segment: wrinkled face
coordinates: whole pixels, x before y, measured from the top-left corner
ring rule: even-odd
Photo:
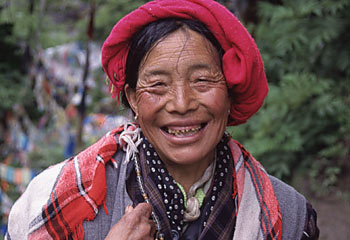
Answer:
[[[156,150],[160,157],[166,165],[177,165],[196,164],[200,163],[207,164],[213,160],[215,147],[222,137],[225,131],[230,103],[226,83],[220,67],[220,63],[217,51],[207,39],[192,30],[182,28],[161,40],[148,52],[140,66],[136,92],[127,85],[124,89],[129,102],[134,111],[138,116],[138,120],[144,134]]]

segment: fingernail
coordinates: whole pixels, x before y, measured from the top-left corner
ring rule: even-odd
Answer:
[[[125,209],[126,214],[127,213],[133,210],[133,207],[130,205],[128,205]]]

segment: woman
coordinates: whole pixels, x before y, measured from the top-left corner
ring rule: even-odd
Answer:
[[[316,213],[303,197],[292,188],[266,173],[262,166],[238,143],[225,133],[226,126],[242,124],[259,109],[267,93],[267,84],[260,55],[253,40],[236,18],[222,6],[212,0],[157,0],[148,3],[131,13],[116,24],[102,48],[102,64],[110,80],[110,86],[115,98],[122,91],[124,104],[130,106],[135,115],[136,124],[127,124],[110,132],[98,142],[76,156],[48,169],[35,178],[13,208],[10,214],[8,239],[226,239],[318,239],[318,230],[316,224]]]

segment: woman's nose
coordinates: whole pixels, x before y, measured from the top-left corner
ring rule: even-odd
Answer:
[[[176,86],[173,86],[171,90],[170,91],[170,98],[168,102],[166,107],[168,112],[175,112],[180,114],[184,114],[190,111],[194,111],[198,108],[199,104],[198,100],[190,85],[186,83],[184,84],[180,84]]]

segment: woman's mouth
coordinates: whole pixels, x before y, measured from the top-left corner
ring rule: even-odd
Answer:
[[[186,137],[194,135],[203,129],[207,124],[208,123],[204,123],[196,126],[192,126],[184,127],[186,126],[176,127],[162,127],[161,129],[167,133],[174,136],[179,137]]]

